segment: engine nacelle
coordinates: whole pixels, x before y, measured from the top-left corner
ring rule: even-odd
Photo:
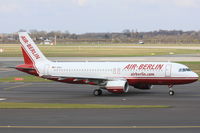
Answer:
[[[153,88],[153,85],[145,84],[138,84],[133,86],[135,87],[133,88],[144,90],[149,90]]]
[[[129,85],[127,81],[108,81],[105,87],[109,92],[114,93],[127,93],[129,90]]]

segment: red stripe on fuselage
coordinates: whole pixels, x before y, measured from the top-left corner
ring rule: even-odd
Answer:
[[[166,77],[159,77],[151,78],[147,77],[149,78],[127,78],[128,83],[131,85],[140,84],[144,84],[159,85],[167,85],[171,84],[175,85],[184,84],[192,83],[198,80],[198,78],[190,77],[170,77],[172,78]]]
[[[131,85],[142,84],[159,85],[167,85],[171,84],[175,85],[184,84],[192,83],[198,80],[198,78],[188,77],[189,78],[183,77],[178,77],[168,78],[164,77],[146,78],[140,77],[142,78],[125,78],[123,79],[127,79],[128,83]],[[70,78],[62,80],[59,80],[59,78],[49,78],[47,79],[52,80],[65,83],[76,84],[84,84],[97,85],[97,84],[89,82],[89,83],[84,82],[84,80],[76,81],[74,81],[74,78]]]

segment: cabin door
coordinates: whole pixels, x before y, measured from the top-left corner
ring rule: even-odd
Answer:
[[[113,74],[120,74],[121,70],[120,68],[113,68]]]
[[[165,77],[171,77],[171,71],[172,65],[171,64],[167,64],[165,70]]]

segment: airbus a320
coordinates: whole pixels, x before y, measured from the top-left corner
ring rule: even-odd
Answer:
[[[96,96],[102,95],[102,90],[106,90],[112,93],[117,93],[121,94],[124,93],[128,93],[130,86],[138,89],[147,90],[151,89],[155,85],[167,85],[169,88],[169,95],[174,95],[174,92],[172,88],[174,85],[187,84],[192,83],[198,80],[198,76],[195,72],[191,71],[188,67],[182,64],[167,62],[54,62],[47,59],[42,53],[37,46],[26,32],[19,32],[19,38],[21,43],[21,47],[24,59],[24,64],[16,66],[15,69],[32,75],[51,80],[61,82],[75,84],[84,84],[95,85],[99,86],[99,89],[95,89],[92,93]]]

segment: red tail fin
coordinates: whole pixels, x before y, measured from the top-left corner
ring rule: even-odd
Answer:
[[[23,48],[24,47],[21,47],[24,59],[24,63],[27,64],[31,64],[32,66],[33,62],[32,61],[26,52]]]

